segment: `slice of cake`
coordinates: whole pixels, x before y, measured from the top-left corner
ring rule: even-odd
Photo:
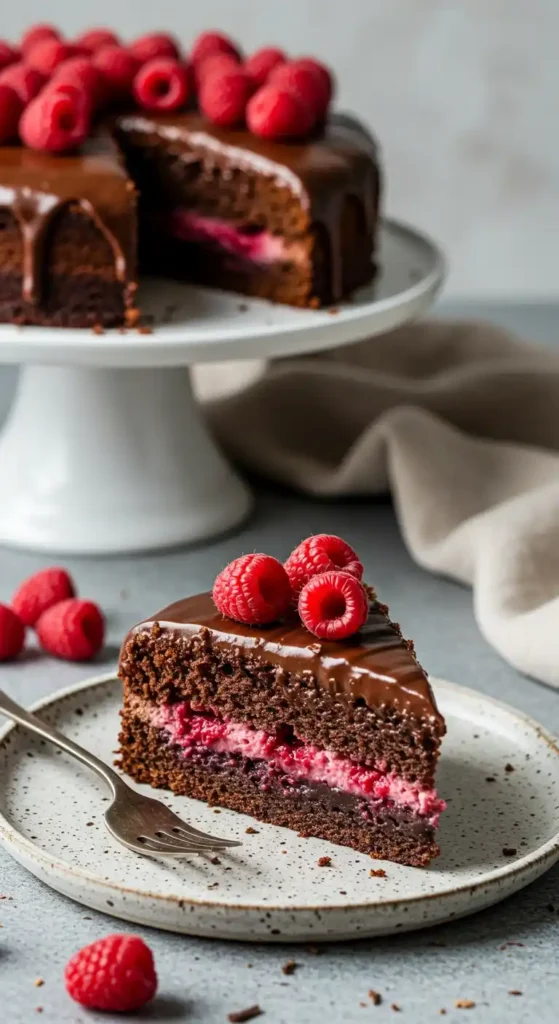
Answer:
[[[303,625],[294,611],[288,611],[282,623],[253,626],[222,616],[209,593],[175,603],[131,630],[122,648],[119,674],[124,686],[121,741],[122,767],[133,779],[228,808],[379,857],[415,866],[425,865],[440,852],[434,835],[444,803],[434,790],[434,774],[445,727],[424,672],[384,606],[372,599],[359,632],[345,640],[320,640]]]
[[[87,140],[77,153],[60,155],[17,147],[0,147],[0,321],[62,327],[105,327],[122,324],[133,307],[136,287],[137,243],[136,194],[112,138],[101,132]]]
[[[223,129],[213,125],[196,112],[169,115],[134,113],[118,119],[117,137],[140,193],[140,261],[143,269],[297,306],[316,306],[338,301],[372,279],[379,212],[380,175],[377,148],[372,138],[355,119],[334,114],[323,129],[308,140],[285,142],[259,138],[244,128]]]

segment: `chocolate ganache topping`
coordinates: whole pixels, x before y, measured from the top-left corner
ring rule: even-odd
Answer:
[[[23,147],[3,147],[0,151],[0,207],[10,211],[19,225],[23,244],[22,295],[25,302],[35,305],[40,302],[44,247],[48,239],[49,227],[57,213],[64,207],[77,205],[89,216],[107,240],[113,252],[116,278],[123,283],[131,281],[136,265],[136,228],[130,193],[133,187],[125,171],[116,146],[108,134],[101,132],[87,140],[77,153],[60,155],[34,151]]]
[[[222,128],[209,122],[196,112],[153,114],[142,112],[122,115],[117,121],[117,135],[124,138],[129,133],[166,140],[178,157],[188,162],[201,157],[207,167],[238,168],[276,179],[279,184],[293,192],[308,211],[311,222],[326,231],[330,242],[331,264],[330,268],[332,295],[337,299],[343,296],[343,276],[341,237],[344,206],[349,197],[358,203],[368,234],[373,234],[378,216],[380,181],[379,155],[376,141],[355,118],[344,114],[333,114],[319,133],[302,141],[274,141],[260,138],[243,128]]]
[[[295,616],[289,621],[269,626],[252,627],[225,618],[217,610],[209,592],[175,602],[151,618],[134,627],[131,635],[150,631],[155,625],[174,638],[210,632],[212,643],[228,648],[243,648],[250,657],[276,666],[294,675],[312,674],[323,688],[333,694],[343,694],[350,700],[362,699],[369,707],[378,708],[389,705],[418,719],[427,717],[437,727],[444,729],[444,722],[438,710],[426,675],[409,646],[377,602],[371,604],[368,621],[358,634],[346,641],[320,641],[309,632]]]

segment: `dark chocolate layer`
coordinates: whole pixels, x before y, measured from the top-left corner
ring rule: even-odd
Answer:
[[[148,725],[140,719],[124,714],[120,736],[122,769],[137,781],[236,810],[263,821],[290,828],[305,836],[313,836],[381,858],[416,866],[426,866],[439,852],[432,827],[410,811],[387,804],[374,806],[369,802],[318,785],[305,783],[292,784],[290,780],[270,777],[265,765],[238,756],[201,752],[185,761],[179,749],[168,744],[164,731]]]
[[[324,690],[333,695],[342,695],[354,702],[362,701],[369,707],[378,709],[395,708],[399,713],[413,716],[416,720],[427,719],[436,732],[444,733],[444,722],[436,706],[427,676],[419,664],[411,647],[402,637],[397,627],[389,620],[382,606],[373,602],[367,623],[359,633],[347,641],[320,641],[306,630],[295,616],[290,622],[264,627],[247,626],[224,618],[216,609],[210,594],[206,593],[178,601],[134,628],[132,635],[150,632],[154,624],[170,639],[181,637],[206,636],[212,645],[224,651],[242,649],[255,661],[279,668],[297,677],[313,677]]]

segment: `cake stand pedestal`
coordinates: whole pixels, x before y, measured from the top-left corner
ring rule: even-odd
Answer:
[[[383,227],[379,278],[336,312],[297,310],[190,286],[160,281],[145,281],[140,305],[153,317],[153,333],[108,331],[101,335],[88,331],[0,325],[0,362],[23,363],[16,397],[0,438],[0,542],[41,552],[104,554],[154,550],[208,538],[239,524],[251,509],[251,496],[211,437],[191,388],[188,366],[200,362],[285,356],[330,348],[390,330],[427,310],[444,280],[444,259],[431,240],[394,221]]]

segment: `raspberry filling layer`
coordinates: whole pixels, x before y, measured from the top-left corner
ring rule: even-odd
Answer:
[[[297,243],[288,245],[284,239],[265,230],[249,225],[238,225],[230,221],[200,215],[190,209],[176,208],[167,215],[164,229],[174,237],[182,241],[199,244],[207,248],[216,249],[249,263],[266,264],[275,263],[284,259],[297,260]]]
[[[291,779],[322,784],[369,801],[382,801],[408,808],[436,827],[446,804],[435,791],[404,779],[394,773],[386,772],[381,765],[373,769],[355,763],[338,755],[332,751],[322,750],[297,738],[289,727],[274,735],[215,715],[210,711],[194,710],[187,701],[171,705],[151,706],[147,717],[152,726],[166,730],[171,743],[180,747],[186,759],[201,749],[241,756],[250,760],[263,761],[279,770]]]

